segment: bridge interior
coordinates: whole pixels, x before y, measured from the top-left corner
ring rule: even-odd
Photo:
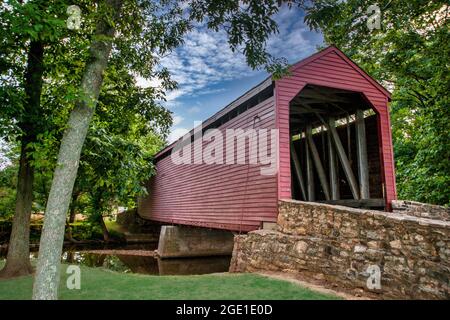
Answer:
[[[291,169],[291,181],[292,198],[298,200],[336,204],[354,207],[362,207],[378,209],[383,209],[385,205],[383,179],[379,145],[378,116],[365,96],[360,93],[356,92],[307,84],[290,103]]]

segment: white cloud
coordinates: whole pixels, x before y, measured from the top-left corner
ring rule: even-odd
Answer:
[[[196,96],[218,92],[224,89],[210,89],[211,85],[217,84],[223,81],[241,79],[255,75],[256,71],[251,70],[248,66],[243,55],[237,52],[232,52],[228,45],[226,31],[213,32],[200,25],[186,35],[184,44],[174,52],[162,59],[162,65],[170,70],[173,80],[178,81],[178,89],[168,93],[167,100],[172,101],[184,96]],[[284,5],[274,18],[278,23],[280,32],[269,39],[267,45],[268,51],[277,57],[286,57],[291,63],[302,58],[314,51],[314,43],[305,36],[310,32],[304,24],[300,9],[294,7],[290,10]]]
[[[184,118],[178,115],[175,115],[173,118],[173,126],[176,126],[180,124],[184,119]]]
[[[172,101],[183,95],[187,93],[187,91],[185,90],[180,89],[176,89],[176,90],[171,91],[166,94],[166,100],[168,101]]]
[[[178,82],[179,88],[167,94],[167,101],[174,100],[181,96],[189,95],[195,96],[212,93],[211,89],[205,89],[209,86],[225,80],[230,80],[240,78],[251,75],[251,70],[247,65],[243,56],[239,53],[233,53],[226,43],[228,38],[223,30],[217,33],[200,28],[192,30],[186,37],[184,45],[162,60],[162,65],[170,70],[173,80]],[[224,89],[214,89],[218,92]]]
[[[188,109],[188,113],[197,113],[201,111],[201,109],[199,107],[195,106],[193,107],[192,107]]]
[[[137,86],[144,88],[153,87],[155,87],[156,88],[161,86],[162,82],[159,78],[157,78],[147,79],[140,76],[137,76],[135,77]]]
[[[269,38],[267,45],[270,53],[278,57],[283,57],[287,59],[291,62],[295,62],[314,52],[315,48],[314,43],[305,36],[311,32],[303,21],[303,17],[299,8],[294,8],[290,9],[284,5],[275,19],[279,29],[279,33]]]
[[[180,127],[178,128],[173,128],[171,131],[171,132],[168,137],[168,142],[171,143],[177,140],[184,135],[190,131],[190,130],[186,128],[182,128]]]
[[[180,106],[185,106],[187,113],[183,115],[188,119],[195,114],[201,111],[200,107],[194,101],[193,105],[186,105],[180,98],[188,96],[193,97],[221,92],[226,90],[219,85],[224,81],[239,80],[256,75],[257,71],[253,71],[247,64],[242,53],[232,52],[228,45],[226,31],[215,32],[208,30],[203,26],[199,25],[186,35],[184,44],[171,54],[162,59],[162,65],[170,71],[172,79],[178,82],[178,88],[168,93],[164,103],[170,110]],[[301,12],[297,7],[290,10],[284,5],[275,19],[278,23],[280,32],[269,39],[267,45],[269,52],[277,57],[285,57],[292,63],[314,52],[317,41],[304,24]],[[174,123],[167,141],[173,142],[189,132],[189,128],[179,126],[184,119],[178,115],[174,115]]]

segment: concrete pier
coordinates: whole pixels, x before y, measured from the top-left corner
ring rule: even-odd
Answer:
[[[231,255],[232,253],[234,242],[234,237],[233,233],[229,231],[197,227],[175,226],[162,226],[158,246],[157,253],[161,258],[188,257],[201,257],[227,255]]]

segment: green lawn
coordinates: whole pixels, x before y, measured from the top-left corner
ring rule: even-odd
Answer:
[[[179,300],[198,299],[295,299],[303,300],[308,299],[337,299],[337,297],[318,293],[286,281],[276,280],[253,274],[225,274],[190,276],[155,276],[119,273],[99,268],[81,267],[81,290],[70,290],[66,288],[67,275],[64,273],[67,266],[63,265],[63,277],[60,288],[60,299],[96,299],[100,300],[139,299],[175,299]],[[11,299],[30,299],[32,288],[32,277],[23,277],[18,279],[8,280],[0,280],[0,300]],[[4,264],[0,260],[0,267]]]

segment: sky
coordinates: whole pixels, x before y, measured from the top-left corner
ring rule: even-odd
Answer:
[[[194,127],[194,121],[203,121],[218,111],[266,78],[268,74],[264,71],[253,70],[247,66],[244,56],[240,53],[234,53],[229,49],[225,32],[215,32],[206,30],[203,26],[192,30],[186,37],[184,45],[162,60],[162,65],[168,68],[174,80],[178,81],[178,89],[168,93],[166,107],[173,112],[173,125],[168,140],[173,142]],[[279,33],[272,36],[267,43],[268,51],[276,57],[285,57],[291,64],[306,57],[317,51],[317,47],[323,44],[323,38],[321,34],[311,31],[304,23],[302,10],[293,7],[289,9],[284,5],[274,18],[278,23]],[[138,84],[144,86],[153,84],[145,79],[138,79]]]

